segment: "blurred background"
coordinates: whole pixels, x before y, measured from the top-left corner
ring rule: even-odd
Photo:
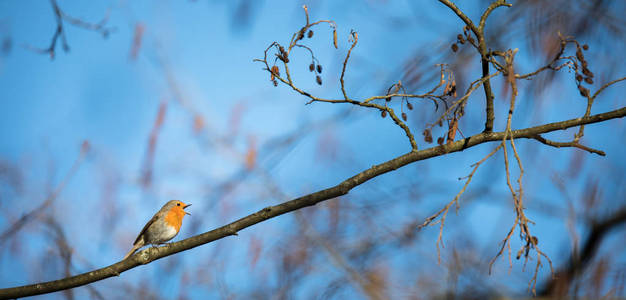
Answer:
[[[379,112],[345,104],[312,103],[283,84],[274,87],[263,64],[254,62],[274,40],[285,46],[306,21],[302,5],[307,4],[311,20],[331,20],[337,23],[338,49],[333,48],[332,29],[324,24],[314,27],[314,37],[304,40],[323,67],[321,86],[309,70],[310,56],[303,48],[290,53],[290,68],[295,85],[318,97],[341,98],[339,79],[353,29],[360,37],[348,64],[345,77],[347,94],[356,100],[383,94],[400,79],[410,93],[425,93],[439,82],[439,62],[453,69],[460,96],[480,74],[480,58],[467,43],[454,53],[451,48],[464,24],[450,9],[435,1],[99,1],[4,1],[0,2],[0,284],[2,288],[62,278],[113,264],[122,258],[145,223],[170,198],[194,204],[175,241],[211,230],[268,206],[332,186],[368,168],[411,151],[405,133],[388,118],[381,118]],[[455,197],[472,167],[497,145],[483,144],[464,151],[415,163],[362,184],[345,196],[263,222],[230,237],[130,270],[115,278],[38,298],[97,299],[472,299],[530,296],[529,285],[535,272],[536,256],[532,253],[528,263],[514,258],[522,245],[517,230],[511,240],[511,264],[507,251],[488,269],[514,221],[513,202],[506,183],[502,151],[481,165],[460,201],[460,208],[447,215],[438,257],[439,224],[421,229],[416,227]],[[552,148],[531,140],[516,140],[524,168],[524,202],[541,250],[552,260],[555,272],[562,271],[561,291],[575,297],[625,297],[626,261],[624,231],[626,199],[626,161],[623,148],[626,128],[623,118],[586,126],[582,144],[605,151],[605,157],[572,148]],[[518,48],[516,72],[531,72],[552,59],[559,48],[558,32],[590,46],[584,54],[595,77],[590,91],[626,74],[623,14],[626,10],[624,1],[511,1],[513,7],[496,9],[486,23],[487,43],[494,51]],[[513,130],[582,116],[587,103],[577,91],[573,73],[565,69],[521,81]],[[407,122],[422,149],[434,146],[421,140],[421,131],[442,114],[430,101],[413,100]],[[457,139],[481,132],[484,125],[484,94],[481,87],[470,97]],[[625,106],[623,82],[607,89],[596,101],[591,113],[599,113]],[[504,131],[509,98],[505,80],[494,78],[496,118],[494,131]],[[546,293],[554,283],[546,260],[537,275],[537,294]],[[460,8],[475,21],[490,1],[457,1]],[[577,128],[546,135],[557,141],[571,140]],[[446,127],[433,130],[434,139],[446,133]]]

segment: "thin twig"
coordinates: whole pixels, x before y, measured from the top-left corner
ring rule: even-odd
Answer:
[[[549,140],[539,135],[536,136],[532,138],[544,144],[554,147],[558,148],[567,147],[572,147],[577,148],[593,153],[597,154],[601,156],[606,156],[606,153],[603,151],[595,149],[582,145],[577,142],[571,141],[573,142],[558,142]]]
[[[351,34],[353,41],[351,46],[347,53],[347,54],[343,63],[340,79],[341,88],[344,99],[348,100],[349,99],[345,90],[344,77],[346,68],[351,52],[356,45],[358,41],[358,33],[352,30]]]
[[[57,42],[61,38],[63,52],[68,52],[70,49],[65,34],[64,25],[64,21],[66,21],[74,26],[98,32],[102,34],[106,38],[111,32],[115,31],[115,28],[109,28],[105,26],[108,21],[110,9],[108,10],[103,19],[97,23],[90,23],[75,17],[70,16],[61,9],[55,0],[50,0],[54,15],[55,16],[56,28],[49,47],[43,49],[26,45],[24,47],[35,52],[49,55],[51,59],[55,59]]]
[[[450,207],[454,204],[459,205],[458,202],[461,196],[469,185],[479,166],[498,151],[502,147],[502,143],[495,148],[487,155],[482,159],[476,163],[472,165],[473,169],[465,178],[467,178],[464,185],[460,191],[456,195],[446,206],[434,214],[427,218],[425,220],[422,224],[418,226],[418,229],[431,225],[435,219],[443,213],[443,214],[440,220],[440,228],[438,238],[436,243],[438,262],[439,263],[441,262],[440,249],[439,245],[441,244],[443,247],[443,242],[442,237],[443,229],[446,217]]]

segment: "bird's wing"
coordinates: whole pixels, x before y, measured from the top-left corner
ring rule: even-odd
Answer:
[[[137,237],[133,244],[134,245],[136,245],[139,241],[141,237],[152,223],[157,219],[160,212],[160,211],[152,217],[143,228]]]

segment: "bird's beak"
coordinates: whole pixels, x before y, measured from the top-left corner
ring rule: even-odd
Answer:
[[[193,204],[186,204],[183,208],[183,210],[192,205]],[[191,215],[189,212],[185,211],[185,214],[190,215]]]

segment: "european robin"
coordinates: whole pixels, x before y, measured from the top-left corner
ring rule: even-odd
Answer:
[[[131,250],[126,254],[125,259],[132,255],[136,251],[142,247],[149,244],[156,245],[165,243],[175,237],[178,233],[181,227],[184,216],[189,213],[183,210],[192,204],[186,204],[178,200],[171,200],[164,205],[147,223],[141,231],[135,241]]]

